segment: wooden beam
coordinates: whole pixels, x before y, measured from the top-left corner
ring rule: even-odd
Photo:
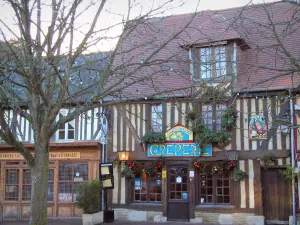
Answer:
[[[120,115],[124,121],[125,123],[128,127],[137,143],[139,143],[140,139],[140,138],[128,117],[126,116],[126,112],[124,108],[122,106],[118,105],[116,107]]]

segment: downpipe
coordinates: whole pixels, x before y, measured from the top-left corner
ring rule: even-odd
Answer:
[[[292,91],[290,88],[289,92],[290,100],[290,111],[291,133],[291,139],[290,137],[291,143],[291,156],[292,168],[295,168],[295,152],[294,133],[294,108]],[[293,218],[292,223],[293,225],[297,225],[296,212],[296,205],[295,186],[295,180],[293,180],[292,183],[292,208]]]

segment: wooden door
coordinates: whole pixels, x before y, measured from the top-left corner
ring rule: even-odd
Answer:
[[[172,221],[174,220],[185,221],[189,221],[189,200],[188,202],[189,196],[188,185],[189,181],[188,172],[188,166],[175,166],[173,165],[168,167],[168,189],[167,187],[168,194],[167,218]]]
[[[262,171],[263,185],[263,203],[265,219],[267,224],[272,224],[281,221],[288,221],[291,214],[292,216],[292,196],[291,181],[284,179],[283,175],[281,174],[279,169],[268,169]]]

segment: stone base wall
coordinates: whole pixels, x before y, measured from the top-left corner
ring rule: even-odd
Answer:
[[[200,220],[205,224],[210,224],[231,225],[246,225],[244,224],[253,225],[264,225],[264,216],[256,216],[255,214],[247,213],[234,213],[230,214],[214,213],[202,212],[196,211],[195,216],[195,218]]]
[[[114,209],[115,213],[115,220],[122,221],[139,221],[158,222],[166,222],[168,218],[164,217],[162,212],[146,211],[141,211],[128,209],[122,208],[116,208],[118,209]]]
[[[191,224],[192,223],[214,224],[227,225],[264,225],[264,216],[257,216],[253,214],[249,213],[239,213],[225,214],[217,213],[199,212],[195,212],[195,219],[190,219]],[[167,218],[163,216],[163,212],[145,211],[141,211],[122,208],[115,209],[115,220],[120,221],[135,221],[162,222],[166,222]]]

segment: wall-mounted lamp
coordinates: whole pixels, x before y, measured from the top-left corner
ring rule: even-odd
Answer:
[[[238,152],[235,150],[229,150],[225,153],[227,153],[227,156],[230,161],[237,160],[238,160]]]
[[[129,151],[119,151],[118,154],[119,160],[124,161],[128,161],[129,157]]]

